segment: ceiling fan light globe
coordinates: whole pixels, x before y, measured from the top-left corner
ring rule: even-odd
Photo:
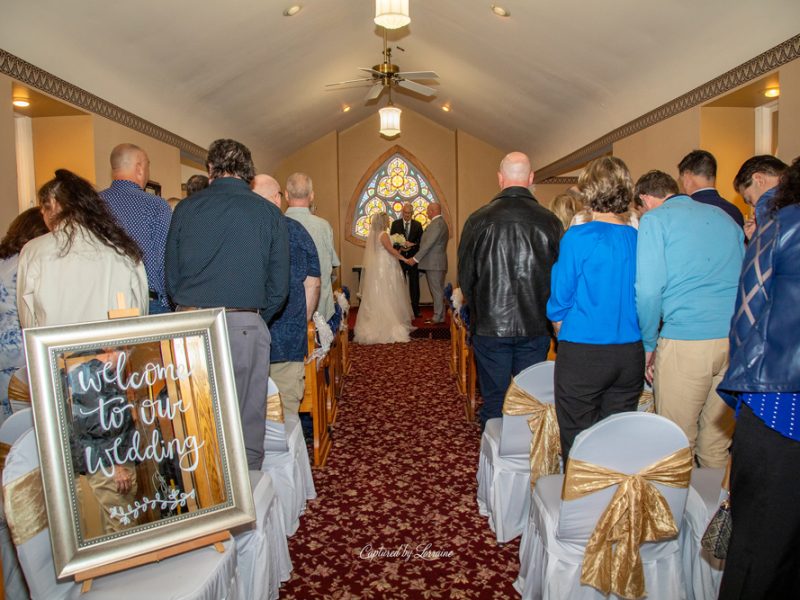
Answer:
[[[410,24],[409,7],[409,0],[376,0],[374,22],[378,25],[387,29],[397,29]]]
[[[399,135],[401,131],[400,126],[401,109],[394,106],[387,106],[378,110],[380,118],[380,134],[389,137],[393,137]]]

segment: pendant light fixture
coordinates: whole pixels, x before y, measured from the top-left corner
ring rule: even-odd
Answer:
[[[391,99],[391,87],[389,87],[389,99],[386,107],[379,109],[380,125],[380,129],[379,133],[384,136],[390,138],[395,137],[401,133],[400,124],[401,110],[393,105]]]
[[[386,29],[396,29],[410,24],[409,7],[409,0],[376,0],[375,7],[376,5],[374,23]]]

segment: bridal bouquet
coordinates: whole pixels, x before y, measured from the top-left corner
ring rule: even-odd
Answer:
[[[403,234],[399,234],[395,233],[397,234],[392,234],[390,237],[392,244],[397,245],[401,245],[401,246],[405,244],[406,240],[405,236]]]

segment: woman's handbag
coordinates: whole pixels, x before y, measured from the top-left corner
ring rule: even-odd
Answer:
[[[713,556],[721,560],[726,558],[732,532],[732,518],[730,506],[730,490],[728,496],[721,503],[718,509],[709,523],[701,539],[701,546]],[[731,459],[729,458],[723,480],[722,487],[729,491],[730,488],[730,481]]]
[[[732,531],[732,520],[730,506],[730,498],[726,498],[722,503],[712,518],[701,540],[701,546],[713,556],[718,559],[726,559],[728,548]]]

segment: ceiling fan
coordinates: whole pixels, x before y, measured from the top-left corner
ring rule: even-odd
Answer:
[[[370,68],[359,68],[370,75],[367,77],[324,85],[326,88],[370,83],[372,84],[365,98],[366,103],[377,99],[385,89],[393,87],[405,89],[430,98],[436,94],[436,90],[412,80],[421,80],[438,79],[438,74],[433,71],[424,71],[402,72],[397,65],[392,63],[391,58],[392,48],[388,47],[386,33],[384,29],[383,62]]]

